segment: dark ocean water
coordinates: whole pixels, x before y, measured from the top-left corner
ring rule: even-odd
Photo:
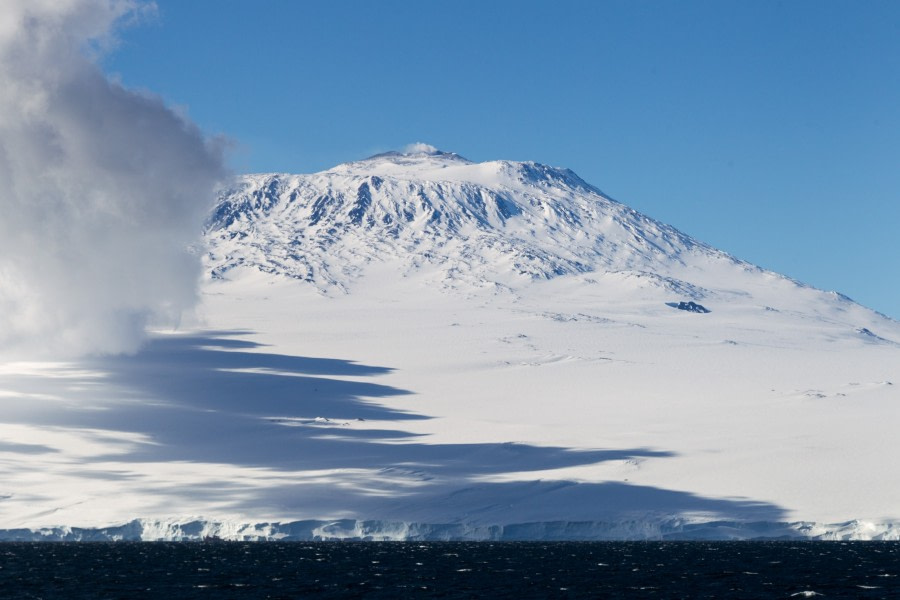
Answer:
[[[728,542],[472,543],[468,542],[394,543],[335,542],[319,543],[117,543],[0,543],[0,598],[394,598],[417,597],[460,598],[799,598],[900,598],[900,542]]]

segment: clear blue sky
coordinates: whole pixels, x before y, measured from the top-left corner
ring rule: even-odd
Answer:
[[[311,172],[420,140],[476,160],[531,160],[570,168],[614,198],[739,257],[822,288],[838,290],[875,309],[900,319],[900,2],[855,0],[575,1],[481,0],[431,1],[157,0],[159,18],[124,31],[120,47],[103,64],[128,86],[151,90],[183,109],[208,132],[225,134],[236,143],[231,162],[237,171]]]

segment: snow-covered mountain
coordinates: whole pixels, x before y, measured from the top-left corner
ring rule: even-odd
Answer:
[[[313,175],[253,175],[243,177],[239,185],[227,194],[211,219],[209,235],[213,241],[213,273],[219,277],[238,264],[251,264],[265,271],[310,281],[326,292],[331,285],[344,289],[370,261],[397,260],[405,275],[426,266],[435,268],[442,283],[452,287],[479,286],[500,281],[519,282],[594,271],[655,273],[696,260],[729,260],[725,255],[608,198],[568,170],[536,164],[501,161],[475,164],[455,154],[436,151],[411,154],[386,153]]]
[[[420,147],[415,152],[383,154],[311,175],[247,175],[226,192],[206,224],[208,276],[199,313],[178,332],[160,333],[136,356],[96,358],[71,364],[7,365],[1,373],[0,449],[19,459],[3,463],[0,537],[20,539],[179,539],[209,536],[256,539],[601,539],[794,537],[899,539],[900,488],[888,467],[900,458],[895,438],[900,406],[900,324],[836,293],[821,291],[736,259],[608,198],[569,170],[507,161],[473,163],[455,154]]]
[[[246,267],[307,282],[324,294],[346,294],[371,266],[389,267],[399,277],[421,277],[440,289],[470,292],[477,290],[517,292],[533,282],[587,274],[598,289],[607,287],[612,295],[643,290],[658,298],[698,302],[712,296],[721,299],[773,296],[775,305],[785,290],[802,290],[820,298],[819,310],[845,310],[854,304],[838,293],[823,294],[800,283],[739,260],[605,196],[569,170],[528,162],[494,161],[476,164],[454,153],[428,148],[410,153],[388,152],[311,175],[262,174],[244,176],[225,193],[207,223],[208,269],[214,278],[227,279],[232,268]],[[859,311],[862,322],[869,323],[870,311]]]

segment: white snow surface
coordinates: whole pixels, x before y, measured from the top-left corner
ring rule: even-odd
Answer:
[[[774,537],[833,539],[900,539],[900,486],[891,467],[900,461],[896,432],[900,414],[900,324],[832,292],[824,292],[742,262],[610,199],[568,170],[508,161],[477,163],[418,143],[403,153],[388,153],[312,175],[247,175],[223,195],[206,228],[208,274],[201,307],[177,332],[160,332],[134,356],[98,357],[63,363],[21,363],[0,365],[0,539],[428,539],[743,539]],[[690,300],[711,310],[699,314],[674,307]]]

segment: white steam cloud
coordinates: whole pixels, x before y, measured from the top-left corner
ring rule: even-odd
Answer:
[[[109,42],[118,24],[153,6],[136,0],[4,0],[0,13],[0,352],[7,355],[24,352],[104,353],[131,352],[139,346],[148,323],[176,323],[182,312],[195,304],[201,260],[187,249],[196,240],[217,185],[224,176],[221,145],[206,139],[196,127],[164,105],[161,98],[131,91],[106,78],[90,56]]]
[[[402,151],[403,154],[433,154],[439,151],[437,148],[431,145],[421,142],[415,142],[405,146]]]

